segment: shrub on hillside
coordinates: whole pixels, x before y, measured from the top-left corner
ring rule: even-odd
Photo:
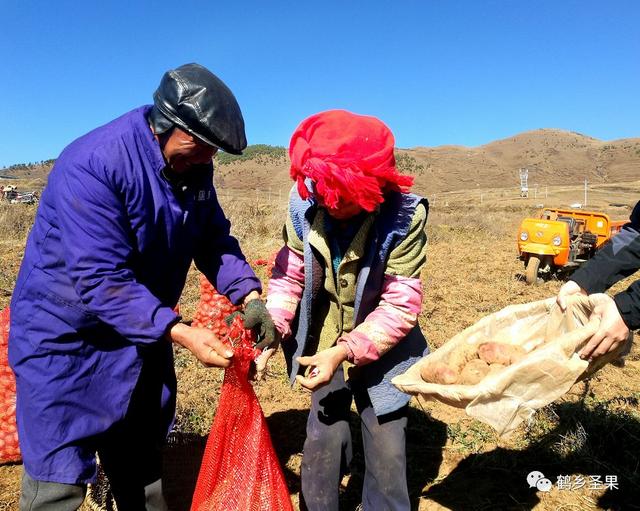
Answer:
[[[414,175],[422,175],[425,170],[424,166],[417,161],[414,157],[404,153],[400,153],[396,151],[394,155],[395,156],[396,164],[397,169],[402,173],[406,173]]]
[[[257,163],[262,164],[275,163],[284,158],[286,158],[286,148],[279,146],[274,146],[263,144],[258,144],[254,145],[250,145],[244,150],[242,155],[234,155],[224,152],[218,152],[215,157],[214,162],[220,166],[229,164],[234,162],[254,160]]]

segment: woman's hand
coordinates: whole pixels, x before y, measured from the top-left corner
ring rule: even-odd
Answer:
[[[281,338],[281,334],[276,329],[275,341],[267,347],[263,349],[261,353],[255,358],[249,372],[249,378],[254,381],[258,382],[262,380],[266,371],[269,360],[277,350],[279,346]]]
[[[322,351],[312,356],[297,357],[297,361],[303,366],[307,366],[311,369],[308,376],[296,375],[296,381],[303,387],[312,391],[328,383],[332,378],[339,365],[346,360],[348,355],[347,348],[340,344]]]

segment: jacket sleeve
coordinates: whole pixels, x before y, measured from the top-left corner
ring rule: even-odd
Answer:
[[[396,345],[416,326],[422,303],[422,285],[420,274],[426,262],[426,237],[425,228],[427,216],[425,206],[419,206],[416,210],[407,236],[391,253],[387,265],[379,304],[363,321],[350,332],[343,334],[337,342],[347,348],[349,360],[357,365],[363,365],[376,360]]]
[[[93,156],[86,167],[75,162],[64,162],[64,169],[58,169],[60,182],[56,192],[56,209],[61,231],[61,238],[66,268],[76,291],[88,311],[133,343],[148,343],[157,341],[178,317],[170,308],[165,306],[143,285],[137,282],[133,271],[129,264],[133,250],[125,205],[115,188],[108,180],[102,164],[97,157]]]
[[[635,273],[640,267],[640,201],[634,208],[630,218],[630,222],[602,248],[597,253],[590,261],[572,275],[571,279],[590,294],[603,292],[619,281]],[[636,281],[626,290],[613,296],[623,319],[629,328],[634,329],[640,328],[640,282]]]
[[[613,298],[624,321],[628,328],[632,330],[636,330],[640,329],[640,280],[637,280],[623,292],[616,294]]]
[[[267,300],[266,305],[278,330],[285,340],[291,333],[291,325],[296,313],[303,294],[305,282],[304,271],[303,242],[297,235],[289,215],[283,230],[283,236],[285,244],[277,254],[268,287]]]
[[[294,318],[304,290],[304,262],[302,256],[285,245],[279,252],[275,260],[271,278],[268,285],[267,308],[278,330],[284,339],[291,335],[291,324]]]
[[[251,268],[241,250],[237,239],[230,234],[231,225],[224,213],[213,190],[213,206],[208,215],[202,237],[195,254],[194,261],[199,270],[213,283],[217,291],[229,298],[232,303],[238,305],[248,293],[254,290],[262,292],[261,283]]]

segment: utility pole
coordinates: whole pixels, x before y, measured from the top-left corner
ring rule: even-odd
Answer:
[[[528,196],[528,168],[519,168],[520,186],[520,197],[527,198]]]
[[[584,184],[584,205],[586,208],[587,204],[587,195],[588,183],[586,178],[585,177]]]

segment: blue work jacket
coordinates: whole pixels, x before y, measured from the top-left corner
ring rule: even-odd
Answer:
[[[219,291],[237,303],[252,290],[260,290],[260,283],[246,261],[217,199],[213,184],[213,164],[193,168],[182,182],[173,182],[165,177],[163,154],[147,123],[148,105],[130,112],[74,141],[62,152],[51,171],[29,237],[11,303],[9,358],[17,380],[17,414],[20,444],[27,473],[37,479],[70,483],[91,481],[95,471],[91,455],[79,468],[73,450],[67,448],[99,435],[124,416],[146,353],[154,351],[154,362],[165,388],[157,406],[163,407],[165,420],[156,427],[167,429],[173,419],[176,389],[171,344],[162,335],[177,318],[173,309],[178,302],[192,260]]]

